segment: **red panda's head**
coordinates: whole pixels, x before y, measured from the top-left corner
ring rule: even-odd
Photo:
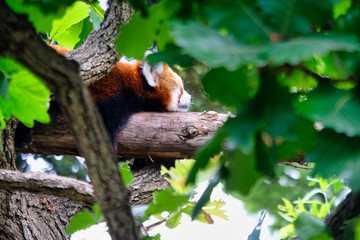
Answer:
[[[181,77],[171,69],[168,65],[164,63],[160,63],[156,65],[151,65],[145,62],[142,67],[142,73],[148,84],[154,90],[148,93],[148,98],[160,101],[164,106],[167,111],[180,111],[184,112],[188,110],[192,100],[191,95],[185,91]]]

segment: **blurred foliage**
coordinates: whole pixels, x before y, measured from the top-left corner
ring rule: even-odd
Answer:
[[[287,1],[283,0],[226,0],[222,1],[214,0],[165,0],[147,7],[144,0],[131,0],[131,4],[138,10],[127,24],[122,26],[115,44],[120,54],[125,54],[129,57],[142,58],[144,53],[156,41],[160,52],[146,57],[151,62],[164,61],[176,66],[195,100],[191,110],[201,111],[205,110],[230,111],[234,114],[218,131],[213,138],[198,151],[186,182],[190,184],[197,183],[203,170],[207,171],[212,158],[220,157],[205,192],[196,205],[191,208],[196,210],[193,219],[199,217],[215,186],[223,182],[225,191],[239,198],[250,196],[274,196],[275,200],[266,197],[269,211],[274,211],[275,201],[279,204],[280,198],[288,199],[291,203],[308,191],[301,179],[296,184],[284,189],[278,187],[277,179],[287,178],[286,169],[279,170],[277,162],[295,162],[300,166],[315,162],[311,176],[335,177],[355,191],[360,190],[359,172],[360,154],[359,150],[360,124],[359,119],[360,31],[358,25],[360,18],[360,5],[357,1],[341,0],[312,1],[308,0]],[[98,27],[103,14],[98,7],[97,1],[89,5],[67,1],[17,1],[6,1],[16,12],[28,14],[30,20],[39,33],[47,34],[63,45],[74,48],[84,41],[91,30]],[[28,126],[32,126],[34,120],[47,122],[46,101],[48,90],[21,68],[2,59],[0,81],[0,126],[4,127],[3,120],[15,115]],[[321,228],[319,221],[306,213],[300,213],[294,223],[296,235],[304,239],[320,234],[317,230]],[[186,197],[169,192],[157,193],[152,209],[154,214],[173,210],[176,206],[156,206],[156,201],[161,202],[168,197],[180,204],[185,202]],[[246,203],[248,209],[260,209],[262,202]],[[169,224],[174,227],[179,221],[179,215],[173,215]],[[320,227],[307,229],[305,222],[310,222]],[[265,179],[267,192],[257,185]],[[32,89],[39,92],[41,99],[33,98]],[[24,92],[30,101],[19,101]],[[40,111],[30,114],[30,106]],[[17,82],[19,76],[30,81]],[[215,100],[216,104],[209,104],[206,99]],[[351,226],[355,227],[360,225],[355,220]],[[19,83],[19,88],[14,92],[15,83]],[[76,14],[72,14],[71,8],[77,9]],[[287,179],[290,183],[296,179]]]

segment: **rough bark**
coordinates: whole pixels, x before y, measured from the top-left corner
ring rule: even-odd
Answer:
[[[86,41],[74,51],[64,54],[69,59],[75,60],[80,65],[80,75],[82,79],[87,86],[107,74],[119,60],[119,57],[115,48],[114,42],[119,32],[119,27],[120,25],[129,21],[133,11],[126,2],[118,3],[115,1],[109,0],[109,8],[107,9],[106,16],[99,29],[91,32]]]
[[[140,113],[133,116],[124,130],[118,135],[117,142],[117,153],[118,157],[126,158],[134,158],[167,159],[171,161],[175,159],[191,158],[196,150],[212,137],[216,130],[223,125],[229,115],[213,112],[203,112],[201,113],[193,112],[187,113]],[[78,155],[74,138],[64,119],[59,113],[54,112],[50,114],[52,120],[50,124],[38,124],[33,128],[34,140],[32,144],[26,149],[20,151],[24,153],[67,155]]]
[[[23,240],[52,239],[56,240],[69,239],[64,230],[69,221],[70,218],[80,211],[84,209],[83,205],[61,198],[56,197],[49,195],[37,195],[24,192],[11,192],[4,190],[0,190],[0,202],[5,204],[0,204],[0,239],[6,240],[9,239]]]
[[[11,118],[10,120],[6,122],[6,127],[2,132],[1,137],[0,135],[1,140],[0,161],[0,168],[3,169],[15,170],[16,168],[16,159],[15,148],[15,144],[14,140],[16,127],[18,120],[14,119],[16,118]]]
[[[88,183],[70,178],[43,173],[23,173],[16,171],[4,170],[0,169],[0,189],[3,190],[34,193],[41,194],[53,195],[59,197],[66,198],[74,202],[78,202],[78,203],[88,207],[91,207],[95,202],[93,194],[93,187]]]
[[[86,88],[81,83],[81,78],[79,77],[77,65],[61,56],[47,46],[39,37],[35,32],[31,24],[27,21],[26,17],[15,13],[7,6],[4,0],[0,0],[0,20],[2,23],[0,26],[0,55],[10,56],[22,64],[43,80],[53,93],[63,113],[65,118],[71,127],[75,137],[80,154],[85,157],[89,176],[92,181],[95,191],[95,196],[100,205],[105,218],[108,224],[109,232],[113,239],[139,239],[138,234],[129,206],[129,195],[128,191],[124,185],[117,168],[116,160],[108,138],[104,133],[106,132],[99,115]]]
[[[325,220],[329,230],[333,236],[335,240],[341,240],[350,239],[344,236],[344,232],[346,225],[347,221],[348,221],[360,215],[360,192],[351,192],[332,214],[328,216]]]
[[[96,202],[93,194],[93,188],[91,184],[86,182],[77,180],[70,178],[44,173],[24,173],[16,171],[0,169],[0,190],[6,190],[12,192],[24,192],[51,195],[58,197],[64,198],[90,208]],[[133,170],[134,179],[129,187],[131,194],[130,204],[135,205],[148,204],[152,199],[152,192],[155,190],[162,190],[169,186],[168,182],[160,175],[160,165],[156,164],[147,164],[146,166]]]

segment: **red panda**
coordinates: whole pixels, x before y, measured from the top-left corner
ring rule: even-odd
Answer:
[[[182,80],[167,64],[163,63],[152,65],[146,62],[136,61],[132,63],[120,61],[115,66],[106,76],[100,79],[88,87],[93,99],[95,102],[100,113],[112,143],[115,147],[116,137],[117,133],[122,130],[133,113],[144,111],[187,111],[192,101],[190,94],[185,91]],[[57,45],[49,45],[61,55],[71,50]]]

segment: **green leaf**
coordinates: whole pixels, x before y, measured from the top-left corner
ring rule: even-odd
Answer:
[[[296,102],[295,105],[298,113],[304,117],[315,122],[321,122],[326,128],[330,128],[340,133],[344,133],[349,136],[360,136],[360,100],[357,94],[353,91],[337,89],[331,86],[319,86],[317,89],[307,94],[307,100],[302,102]]]
[[[235,70],[244,64],[251,63],[257,66],[263,66],[265,62],[261,59],[259,54],[266,49],[262,46],[252,45],[240,43],[230,36],[225,37],[219,34],[219,32],[204,25],[190,21],[186,23],[176,22],[171,22],[171,34],[174,39],[175,43],[183,49],[184,53],[204,62],[210,66],[215,68],[224,67],[231,71]]]
[[[271,31],[268,26],[264,22],[263,15],[257,14],[257,10],[254,2],[250,1],[240,1],[226,0],[220,1],[215,0],[211,1],[207,1],[200,9],[201,13],[210,25],[210,27],[231,32],[237,39],[247,41],[257,39],[268,41]]]
[[[168,30],[168,19],[178,11],[180,6],[179,2],[174,1],[165,0],[153,5],[149,9],[150,14],[148,18],[144,18],[139,14],[132,15],[131,20],[128,24],[122,25],[120,28],[120,33],[115,42],[116,47],[119,54],[129,57],[133,57],[136,59],[142,59],[146,50],[148,50],[157,39],[159,48],[163,48],[169,41],[168,34],[166,34]]]
[[[274,31],[286,36],[290,34],[309,33],[313,32],[314,26],[322,27],[326,22],[327,20],[332,18],[332,0],[324,0],[320,2],[316,1],[308,0],[290,0],[259,0],[258,5],[261,10],[266,17],[267,22],[269,22]]]
[[[8,89],[9,97],[7,100],[0,96],[0,109],[1,109],[5,119],[9,119],[13,115],[16,117],[28,127],[32,127],[34,124],[34,120],[44,123],[49,123],[50,118],[47,112],[49,106],[50,92],[43,82],[30,72],[19,65],[15,66],[17,63],[13,60],[11,65],[11,71],[18,70],[10,75],[11,79]],[[6,62],[9,63],[10,59],[7,59]]]
[[[84,19],[89,16],[90,9],[89,6],[82,2],[75,2],[72,6],[66,9],[65,13],[62,17],[62,18],[54,20],[52,24],[52,27],[49,38],[50,40],[55,39],[66,30],[75,24],[78,23]]]
[[[313,57],[317,56],[318,57],[324,56],[331,51],[336,51],[355,52],[360,50],[360,46],[358,42],[356,37],[352,36],[340,35],[314,35],[310,36],[306,36],[300,37],[287,41],[280,42],[273,44],[269,45],[268,49],[264,53],[264,57],[266,57],[267,61],[275,65],[281,65],[287,63],[293,65],[299,64],[300,62],[308,60]]]
[[[233,150],[225,153],[224,155],[224,159],[227,159],[228,163],[227,168],[228,172],[225,178],[225,187],[226,191],[238,193],[245,195],[249,193],[251,189],[257,181],[262,175],[258,172],[255,159],[253,155],[245,155],[239,150]]]
[[[154,53],[149,55],[146,57],[146,61],[153,63],[165,62],[171,65],[175,65],[175,64],[179,65],[183,67],[188,67],[192,65],[195,60],[191,57],[187,55],[182,53],[180,48],[172,44],[170,44],[166,46],[166,47],[163,51]]]
[[[306,240],[325,239],[323,240],[330,239],[328,240],[333,239],[327,234],[326,225],[322,220],[321,220],[309,214],[305,213],[301,213],[297,219],[294,223],[295,227],[295,230],[299,238],[299,240]]]
[[[222,129],[218,129],[214,136],[202,147],[198,151],[195,156],[196,161],[194,165],[189,174],[189,176],[186,183],[188,184],[191,183],[195,183],[197,173],[200,169],[204,169],[207,165],[211,157],[212,157],[220,152],[222,148],[224,141],[228,134],[228,132]]]
[[[164,212],[173,212],[177,210],[181,205],[187,203],[188,199],[189,201],[189,196],[180,195],[176,195],[172,190],[166,189],[168,190],[156,191],[153,193],[154,197],[153,201],[149,206],[149,207],[146,211],[144,216],[143,219],[147,219],[150,215],[157,214]]]
[[[275,176],[274,167],[276,162],[269,149],[265,144],[262,138],[262,134],[259,130],[256,134],[255,155],[257,170],[262,173],[270,177],[274,177]]]
[[[325,178],[329,178],[335,176],[344,179],[354,191],[360,190],[360,178],[359,174],[360,168],[360,151],[359,147],[360,141],[360,137],[348,137],[343,134],[336,133],[330,130],[322,130],[313,141],[317,143],[315,148],[310,152],[308,154],[308,159],[316,163],[313,175],[318,174]]]
[[[182,216],[181,212],[178,212],[174,214],[166,221],[166,226],[171,229],[173,229],[177,227],[180,223],[181,218]]]
[[[73,25],[62,33],[55,36],[54,40],[57,41],[58,44],[69,49],[74,49],[77,44],[80,40],[80,38],[79,36],[82,31],[83,27],[83,23],[82,21]]]
[[[50,31],[52,22],[57,18],[61,17],[64,14],[66,7],[71,5],[75,0],[54,0],[50,1],[46,0],[35,1],[31,0],[6,0],[7,3],[15,12],[29,15],[28,16],[28,21],[32,22],[38,33],[39,32],[46,33]]]
[[[119,163],[119,170],[125,185],[128,186],[129,186],[131,182],[132,182],[134,178],[132,174],[131,170],[128,164],[126,163]]]
[[[69,226],[66,229],[66,233],[69,235],[74,233],[77,231],[89,228],[90,227],[93,225],[97,224],[97,222],[94,217],[92,213],[90,211],[86,210],[75,215],[70,222]]]
[[[229,220],[229,217],[225,214],[226,210],[221,210],[221,209],[225,204],[225,202],[221,201],[212,201],[214,202],[210,202],[203,207],[203,211],[204,211],[209,214],[213,216],[216,216],[223,219],[227,221]]]
[[[222,178],[224,178],[223,173],[223,169],[220,168],[214,177],[210,180],[208,185],[204,192],[202,194],[200,198],[195,206],[191,217],[193,221],[198,215],[202,209],[203,207],[210,199],[211,194],[215,186],[219,183]]]
[[[161,240],[161,236],[159,233],[154,236],[146,236],[141,239],[144,240]]]
[[[352,1],[350,0],[341,0],[334,4],[333,9],[334,13],[333,14],[334,19],[336,19],[340,17],[338,16],[345,15],[351,6],[352,5]]]
[[[223,68],[215,68],[208,72],[204,77],[202,81],[203,86],[205,91],[209,94],[210,99],[217,100],[226,105],[240,107],[254,95],[256,88],[259,84],[259,80],[256,69],[248,69],[242,68],[234,72],[230,72]],[[219,79],[224,79],[220,82]]]

